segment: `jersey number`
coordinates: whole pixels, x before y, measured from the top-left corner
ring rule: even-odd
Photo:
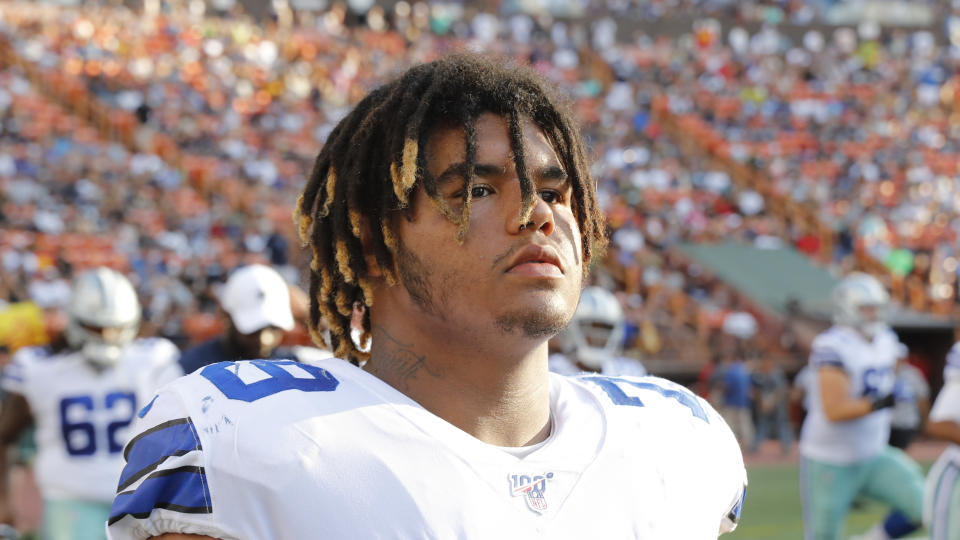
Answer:
[[[335,390],[340,382],[324,369],[290,360],[252,360],[247,362],[223,362],[209,365],[201,370],[201,375],[214,384],[227,398],[251,402],[287,390],[298,390],[306,392],[325,392]],[[294,375],[296,371],[300,376]]]
[[[68,454],[75,456],[92,456],[97,450],[97,427],[92,420],[98,405],[90,395],[65,397],[60,402],[61,431]],[[104,410],[113,410],[119,406],[121,410],[129,410],[129,415],[124,414],[121,418],[107,424],[105,428],[108,453],[120,453],[125,441],[118,438],[118,431],[128,426],[131,422],[136,411],[136,398],[132,392],[112,392],[107,395],[102,405]]]
[[[862,376],[863,380],[863,388],[862,395],[871,398],[876,398],[889,392],[890,388],[889,379],[891,378],[892,368],[869,368],[864,371]]]
[[[600,386],[615,404],[628,406],[643,407],[643,403],[639,398],[627,395],[620,385],[629,385],[637,388],[654,391],[667,398],[674,399],[689,409],[694,416],[708,423],[709,421],[705,411],[695,396],[684,390],[668,388],[648,381],[637,381],[608,377],[591,376],[583,378]]]

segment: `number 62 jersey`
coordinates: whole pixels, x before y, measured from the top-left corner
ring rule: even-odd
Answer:
[[[551,377],[551,434],[545,442],[524,451],[487,445],[441,419],[384,382],[343,360],[331,358],[311,363],[261,360],[212,364],[165,387],[141,413],[137,433],[124,449],[125,461],[107,530],[113,540],[147,538],[165,533],[191,533],[223,539],[382,538],[413,539],[454,538],[634,538],[652,540],[709,540],[735,528],[745,496],[746,475],[738,444],[722,419],[709,405],[680,386],[660,378]]]
[[[115,482],[124,464],[121,452],[131,433],[130,426],[136,413],[153,395],[159,386],[182,375],[178,363],[179,351],[173,343],[164,339],[138,339],[127,346],[117,364],[98,371],[78,352],[51,353],[45,348],[26,348],[18,350],[4,370],[1,384],[5,391],[22,395],[27,400],[36,428],[37,457],[35,467],[38,485],[45,499],[79,499],[108,503],[113,499]]]

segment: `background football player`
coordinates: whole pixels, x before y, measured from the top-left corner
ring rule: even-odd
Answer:
[[[886,325],[884,317],[889,301],[888,293],[876,279],[866,274],[854,273],[841,280],[833,290],[834,325],[814,340],[809,362],[815,374],[811,379],[809,410],[801,430],[801,487],[804,509],[805,537],[809,540],[835,540],[841,538],[845,518],[854,498],[861,494],[880,500],[896,509],[885,519],[862,538],[899,538],[915,530],[921,521],[923,480],[919,466],[898,449],[888,446],[890,427],[890,407],[894,406],[895,366],[904,349],[894,332]]]
[[[613,293],[601,287],[592,286],[584,289],[572,321],[564,331],[552,340],[558,350],[552,353],[549,358],[550,370],[561,374],[572,375],[584,372],[596,372],[610,376],[643,376],[647,373],[642,363],[638,360],[623,356],[626,325],[624,313],[619,301]]]
[[[104,538],[104,526],[123,461],[121,451],[128,438],[128,426],[158,386],[179,376],[178,349],[165,339],[136,339],[141,317],[140,305],[133,287],[124,276],[111,269],[98,268],[79,275],[73,286],[66,331],[67,349],[58,351],[36,347],[20,349],[3,372],[2,385],[6,393],[0,412],[0,479],[4,480],[0,490],[0,516],[7,523],[10,519],[10,506],[6,486],[6,450],[32,421],[36,426],[37,454],[35,472],[44,502],[41,537],[59,540]]]
[[[956,343],[949,351],[944,372],[944,384],[930,412],[926,429],[926,434],[951,443],[934,464],[928,474],[924,502],[924,522],[928,529],[931,540],[946,540],[960,537],[960,343]]]

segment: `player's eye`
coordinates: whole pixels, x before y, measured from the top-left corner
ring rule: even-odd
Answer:
[[[475,199],[485,197],[493,194],[493,190],[489,186],[483,185],[475,185],[471,187],[471,197]],[[464,191],[460,190],[452,196],[457,199],[462,199]]]
[[[539,195],[546,203],[551,204],[557,204],[565,202],[563,194],[555,190],[546,189],[548,190],[540,190]]]
[[[489,187],[484,185],[476,185],[471,188],[471,197],[476,199],[477,198],[481,198],[493,194],[493,190]]]

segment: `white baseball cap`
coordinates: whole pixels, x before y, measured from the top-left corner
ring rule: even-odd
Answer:
[[[754,316],[748,312],[742,311],[728,313],[724,318],[722,325],[722,331],[727,334],[742,339],[748,339],[752,337],[757,333],[758,327],[757,322]]]
[[[255,264],[236,269],[231,273],[220,294],[220,301],[223,308],[229,315],[238,331],[244,334],[249,334],[270,326],[278,327],[284,330],[292,330],[294,326],[288,285],[278,272],[265,265]]]

